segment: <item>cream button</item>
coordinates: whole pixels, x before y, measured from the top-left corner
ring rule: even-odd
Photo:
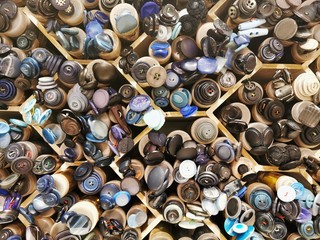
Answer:
[[[165,69],[165,68],[160,65],[156,65],[149,68],[147,72],[146,79],[149,85],[152,87],[156,88],[162,86],[165,82],[167,77],[167,73]]]
[[[280,200],[284,202],[290,202],[294,200],[296,196],[296,192],[295,192],[294,188],[293,188],[290,186],[280,186],[278,190],[277,191],[277,195]]]
[[[217,199],[216,202],[215,202],[219,211],[222,211],[226,208],[227,204],[227,194],[223,192],[222,192]]]
[[[185,179],[189,179],[196,175],[197,169],[197,167],[194,161],[190,160],[186,160],[182,162],[179,167],[179,171],[182,177],[187,178]]]
[[[304,43],[299,45],[299,48],[306,51],[312,51],[317,49],[318,45],[318,41],[315,39],[310,38]]]

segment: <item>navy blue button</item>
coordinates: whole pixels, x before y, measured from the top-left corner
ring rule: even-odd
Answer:
[[[151,1],[144,3],[140,10],[140,16],[142,20],[146,17],[147,17],[153,14],[158,14],[160,10],[160,8],[158,4],[152,1]]]
[[[26,57],[28,58],[23,59],[21,63],[20,70],[23,74],[26,77],[31,79],[36,78],[39,76],[40,72],[40,68],[39,64],[36,60],[31,57]]]
[[[7,240],[22,240],[22,237],[18,235],[14,235],[10,236]]]
[[[150,106],[151,102],[151,100],[149,96],[145,95],[137,95],[131,99],[129,103],[130,109],[136,112],[140,112],[144,111]]]
[[[178,75],[178,73],[177,75],[174,71],[170,70],[167,70],[167,76],[166,80],[165,85],[167,88],[172,89],[176,88],[180,83],[180,79]]]
[[[52,176],[50,175],[45,175],[38,179],[36,189],[42,194],[47,194],[53,189],[54,185],[54,180]]]
[[[217,60],[215,58],[201,57],[198,61],[198,66],[197,64],[198,71],[202,74],[213,74],[217,69]]]
[[[126,122],[129,124],[136,124],[139,120],[141,116],[140,112],[136,112],[131,109],[127,112],[126,117]]]
[[[167,107],[169,104],[170,103],[168,98],[164,97],[158,97],[154,99],[155,104],[160,107],[163,108],[163,107]]]
[[[15,97],[17,90],[13,82],[9,80],[5,79],[1,79],[0,82],[0,100],[6,101],[10,101],[11,100]]]
[[[75,149],[73,148],[67,148],[64,150],[64,154],[69,158],[73,160],[75,159],[77,155]]]
[[[95,172],[93,172],[90,176],[81,183],[81,187],[82,186],[84,191],[88,194],[93,194],[97,193],[101,189],[102,185],[101,179],[99,175]]]

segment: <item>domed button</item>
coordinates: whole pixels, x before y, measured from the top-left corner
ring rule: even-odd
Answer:
[[[82,181],[86,179],[86,178],[90,176],[93,171],[93,167],[91,163],[87,162],[86,162],[84,163],[83,163],[79,166],[76,169],[74,173],[74,179],[77,181]]]
[[[11,170],[19,174],[25,174],[29,172],[33,169],[33,165],[34,165],[32,160],[28,157],[27,157],[22,156],[17,158],[11,162]]]
[[[268,104],[267,105],[265,109],[265,116],[267,116],[267,120],[268,119],[272,121],[276,121],[283,118],[283,117],[285,113],[285,106],[281,101],[277,100],[276,100],[274,101],[273,101]]]
[[[44,159],[43,159],[41,163],[42,167],[43,170],[49,173],[53,171],[55,168],[57,163],[55,159],[53,157],[49,156],[47,157]]]
[[[258,191],[254,191],[250,196],[250,203],[253,207],[262,211],[265,211],[271,208],[272,203],[272,199],[268,192],[267,192],[263,190],[256,190]]]
[[[218,158],[223,161],[228,163],[235,159],[235,153],[232,146],[226,143],[218,143],[220,144],[216,144],[215,148],[215,152]]]
[[[277,239],[281,239],[285,238],[285,237],[287,234],[288,230],[286,224],[285,226],[285,222],[277,218],[275,221],[275,224],[274,229],[276,229],[276,231],[272,231],[269,233],[269,237],[272,239],[276,240]]]
[[[54,180],[52,176],[50,175],[45,175],[43,176],[37,180],[37,184],[36,187],[38,191],[42,194],[47,194],[53,189],[54,185]]]
[[[1,79],[0,82],[0,100],[8,101],[12,100],[15,96],[17,91],[15,86],[14,83],[6,79]]]
[[[90,194],[90,195],[98,193],[102,187],[102,184],[100,176],[95,172],[94,172],[88,177],[83,181],[79,183],[82,188],[81,190],[86,194]]]
[[[77,83],[78,80],[80,76],[81,69],[81,65],[75,62],[71,61],[65,61],[61,66],[58,73],[58,76],[61,81],[72,84]]]
[[[44,93],[44,100],[46,105],[49,106],[56,106],[60,104],[63,99],[61,98],[63,97],[62,94],[59,89],[55,88],[54,89],[46,90]]]
[[[130,104],[129,102],[130,109],[136,112],[141,112],[145,110],[149,107],[151,103],[151,99],[146,95],[137,95],[131,99]]]

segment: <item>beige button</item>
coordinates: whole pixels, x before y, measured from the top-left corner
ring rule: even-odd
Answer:
[[[287,0],[276,0],[277,5],[282,9],[289,9],[291,7]]]
[[[274,29],[274,36],[281,40],[288,40],[293,37],[296,33],[298,28],[297,24],[293,19],[289,18],[285,18],[283,19],[277,23]]]
[[[155,65],[157,66],[152,66],[152,67],[148,69],[146,79],[150,86],[156,88],[161,86],[165,83],[167,75],[165,68],[160,65]]]
[[[286,0],[288,4],[292,7],[299,7],[301,5],[302,1],[303,0]]]
[[[316,39],[319,43],[320,41],[320,24],[318,24],[316,25],[311,28],[312,35],[314,39]]]

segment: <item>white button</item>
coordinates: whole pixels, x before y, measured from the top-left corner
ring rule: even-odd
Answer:
[[[189,179],[191,178],[195,175],[197,171],[197,167],[195,163],[191,160],[186,160],[182,162],[179,167],[179,171],[182,177],[187,178],[185,179]]]
[[[183,221],[182,221],[178,224],[181,228],[188,229],[196,229],[196,228],[204,226],[204,224],[203,223],[190,220],[189,221],[187,220]]]
[[[308,51],[312,51],[317,49],[318,45],[318,41],[314,39],[310,38],[304,43],[303,44],[299,44],[299,48],[301,48],[303,50]]]
[[[224,193],[222,192],[217,199],[216,202],[217,207],[219,211],[223,211],[226,208],[227,204],[227,197],[226,193]]]
[[[213,187],[208,188],[204,188],[203,190],[203,194],[205,198],[207,198],[211,200],[216,200],[219,196],[221,192],[219,188],[218,190],[218,188],[213,186]]]
[[[238,223],[234,225],[233,225],[232,229],[235,233],[240,234],[244,233],[248,230],[248,226],[243,223]]]
[[[290,186],[280,186],[278,190],[277,191],[277,195],[280,200],[284,202],[290,202],[294,200],[296,196],[296,192],[295,192],[294,188],[293,188]]]
[[[216,203],[208,199],[204,199],[201,204],[202,204],[203,211],[204,209],[208,214],[208,215],[212,216],[213,215],[217,215],[219,213],[219,209],[217,207]]]
[[[197,221],[204,221],[205,219],[205,217],[203,216],[198,216],[194,214],[191,212],[187,212],[186,215],[186,217]]]

